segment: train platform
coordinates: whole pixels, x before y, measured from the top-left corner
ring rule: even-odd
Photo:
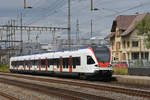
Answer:
[[[119,83],[132,84],[141,85],[146,86],[150,86],[150,76],[140,76],[126,75],[113,75],[114,79],[115,77],[116,79]]]

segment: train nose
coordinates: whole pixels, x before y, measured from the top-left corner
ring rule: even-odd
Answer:
[[[107,62],[99,62],[99,66],[102,67],[109,67],[110,64]]]

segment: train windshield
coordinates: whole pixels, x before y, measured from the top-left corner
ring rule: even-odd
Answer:
[[[108,47],[93,47],[93,50],[95,54],[98,61],[99,62],[109,62],[110,60],[110,52]]]

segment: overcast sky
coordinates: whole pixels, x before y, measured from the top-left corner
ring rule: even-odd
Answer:
[[[104,37],[109,34],[110,34],[110,31],[112,23],[116,16],[121,15],[125,15],[134,14],[137,12],[141,13],[145,13],[150,11],[150,0],[93,0],[94,2],[94,7],[100,9],[97,11],[91,12],[90,9],[90,0],[71,0],[71,18],[72,36],[73,38],[76,31],[76,21],[78,18],[80,25],[80,37],[89,38],[90,36],[90,24],[91,18],[93,21],[93,36],[99,36]],[[24,3],[23,5],[24,0],[0,0],[0,24],[2,25],[7,24],[8,20],[13,19],[18,19],[19,17],[20,12],[22,12],[24,17],[23,18],[23,24],[26,25],[30,25],[49,26],[61,26],[66,27],[67,25],[67,0],[27,0],[27,6],[31,6],[34,8],[30,9],[23,9],[24,5]],[[49,39],[46,34],[40,37],[44,37],[40,41],[45,42]],[[65,38],[66,36],[65,32],[60,32],[58,33],[62,36],[61,37]]]

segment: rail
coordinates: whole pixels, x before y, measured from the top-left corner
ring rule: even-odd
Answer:
[[[149,91],[145,91],[137,89],[132,89],[120,87],[112,86],[102,85],[98,85],[86,83],[80,82],[74,82],[62,80],[52,79],[42,78],[30,76],[24,76],[26,75],[21,76],[9,74],[9,75],[8,74],[4,74],[0,73],[0,75],[1,75],[12,76],[17,78],[21,78],[25,79],[38,81],[49,82],[54,83],[65,84],[74,86],[78,86],[82,87],[91,88],[93,89],[107,91],[112,92],[125,94],[127,95],[141,97],[146,98],[150,98],[150,93]]]
[[[20,100],[12,96],[2,92],[0,92],[0,96],[1,96],[10,100]]]

